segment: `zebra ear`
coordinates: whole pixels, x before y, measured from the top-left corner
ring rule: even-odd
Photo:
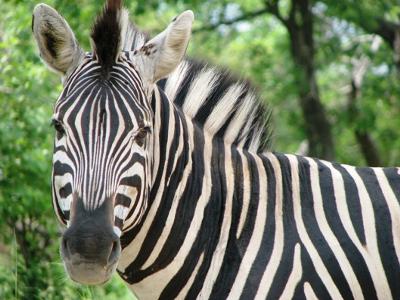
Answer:
[[[51,7],[45,4],[38,4],[34,9],[32,19],[32,30],[40,52],[40,55],[43,60],[49,67],[51,69],[64,75],[77,66],[84,54],[77,41],[70,27],[64,18],[55,10]]]
[[[138,50],[134,51],[134,58],[142,74],[149,83],[154,83],[161,79],[166,77],[176,68],[183,58],[185,54],[191,34],[192,24],[194,20],[194,15],[192,11],[189,10],[184,12],[175,18],[173,20],[166,29],[148,42]]]

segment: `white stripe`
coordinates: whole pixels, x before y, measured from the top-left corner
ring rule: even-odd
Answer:
[[[121,236],[121,230],[116,226],[114,226],[113,229],[115,234],[119,237]]]
[[[198,273],[199,269],[203,262],[204,258],[204,253],[202,253],[197,264],[190,277],[184,288],[183,288],[175,299],[186,299],[188,293]]]
[[[173,101],[176,97],[178,93],[178,90],[181,86],[182,82],[185,78],[187,74],[189,65],[186,61],[182,61],[172,74],[168,77],[165,88],[165,93],[170,100]]]
[[[301,256],[301,247],[299,243],[298,242],[295,246],[293,258],[293,264],[292,271],[289,277],[284,290],[281,296],[280,297],[281,300],[292,299],[293,296],[296,288],[300,281],[302,277],[302,273]],[[264,298],[258,298],[261,299],[266,299]]]
[[[60,196],[58,197],[59,201],[59,203],[60,207],[63,212],[70,211],[71,207],[72,199],[73,199],[72,194],[67,197],[68,198],[63,198]]]
[[[126,220],[125,219],[129,212],[129,208],[126,207],[122,205],[116,205],[114,208],[114,216],[122,220]]]
[[[266,222],[267,204],[267,190],[266,185],[267,179],[264,167],[260,157],[253,156],[257,166],[257,167],[260,184],[259,197],[258,202],[259,200],[254,228],[251,238],[245,253],[242,260],[234,282],[232,288],[228,297],[230,299],[239,299],[243,289],[244,285],[249,274],[251,270],[255,259],[260,248],[265,226]],[[254,198],[253,201],[257,201]],[[253,174],[256,176],[258,174]]]
[[[304,293],[307,300],[318,300],[318,298],[312,288],[309,282],[305,282],[304,285]]]
[[[143,243],[150,229],[153,220],[152,216],[155,215],[161,202],[162,196],[163,196],[162,192],[157,192],[156,196],[154,200],[148,216],[144,222],[140,231],[133,241],[124,249],[122,253],[129,253],[129,255],[122,255],[119,262],[118,269],[123,271],[137,256],[140,250],[140,247]],[[166,151],[166,158],[170,156],[170,146],[172,142],[173,134],[169,134],[168,137]],[[167,175],[166,174],[166,169],[165,167],[160,182],[160,186],[161,190],[165,184]],[[172,121],[169,122],[168,132],[174,132],[174,125]],[[173,115],[173,111],[171,108],[169,111],[169,120],[175,120]],[[134,215],[125,222],[131,224],[134,219]],[[193,132],[192,127],[187,131]],[[141,205],[138,205],[137,211],[139,210]],[[156,124],[155,128],[159,128],[156,126],[163,126]],[[156,168],[153,173],[157,172]],[[155,132],[154,134],[156,137],[157,135]]]
[[[380,271],[376,267],[376,259],[380,260],[380,256],[371,255],[370,251],[365,247],[361,243],[357,235],[353,226],[349,212],[349,208],[347,204],[345,190],[344,182],[343,178],[341,174],[337,169],[333,167],[332,163],[324,161],[320,161],[328,166],[332,173],[334,192],[336,203],[341,222],[343,225],[347,233],[361,255],[362,255],[372,279],[376,290],[380,289],[379,284],[381,280]],[[364,198],[360,198],[361,203],[368,200]],[[354,168],[349,166],[346,168]],[[342,167],[346,167],[343,164]],[[368,219],[367,222],[371,222]]]
[[[256,298],[264,299],[266,298],[273,281],[275,275],[280,263],[282,259],[282,255],[285,241],[284,238],[283,215],[283,200],[282,173],[280,165],[275,155],[269,152],[266,156],[270,161],[273,168],[276,183],[275,208],[275,232],[273,248],[270,260],[265,270],[262,278],[260,282],[259,288]],[[268,201],[272,201],[275,199],[268,199]]]
[[[193,81],[190,86],[190,88],[182,107],[183,111],[191,118],[194,118],[201,106],[204,102],[209,94],[217,83],[214,69],[210,68],[200,72],[196,78]]]
[[[214,108],[213,108],[204,125],[204,129],[205,127],[209,133],[214,134],[225,124],[227,120],[230,116],[236,105],[236,100],[240,95],[242,93],[243,87],[241,84],[236,84],[228,88],[225,94],[218,102]]]
[[[242,150],[238,148],[238,152],[241,157],[242,164],[243,178],[243,197],[242,210],[241,208],[239,223],[236,235],[236,237],[238,240],[243,231],[245,222],[247,215],[250,203],[250,192],[251,194],[250,185],[251,175],[249,174],[250,170],[248,166],[247,158],[244,155]]]
[[[226,143],[231,144],[236,140],[244,125],[252,123],[253,118],[250,117],[252,112],[254,109],[254,104],[257,100],[254,94],[250,92],[248,92],[240,107],[237,110],[224,135],[224,139]],[[249,133],[243,129],[242,133]]]

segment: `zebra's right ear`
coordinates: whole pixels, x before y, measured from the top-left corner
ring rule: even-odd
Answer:
[[[194,15],[192,11],[189,10],[182,13],[178,16],[174,18],[167,28],[152,39],[139,49],[134,51],[134,59],[138,68],[145,80],[152,84],[163,78],[167,77],[179,64],[185,55],[191,34],[192,26],[194,19]]]
[[[40,56],[50,69],[54,70],[59,73],[65,75],[75,67],[77,66],[84,55],[83,51],[80,47],[70,27],[64,18],[55,10],[51,7],[45,4],[38,4],[34,9],[32,19],[32,30],[40,52]]]

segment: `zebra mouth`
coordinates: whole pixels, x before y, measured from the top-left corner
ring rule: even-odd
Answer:
[[[105,267],[97,263],[89,262],[78,262],[64,262],[65,267],[67,272],[72,280],[78,283],[88,285],[100,285],[105,283],[110,280],[116,268],[117,264],[115,263],[111,265],[105,266]]]

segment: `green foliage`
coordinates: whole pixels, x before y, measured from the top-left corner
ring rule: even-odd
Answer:
[[[39,59],[31,35],[31,14],[34,4],[30,1],[0,1],[2,9],[2,21],[0,25],[0,148],[0,233],[0,295],[1,299],[133,299],[117,275],[105,288],[91,288],[78,286],[67,278],[58,253],[59,244],[58,239],[60,229],[54,214],[51,202],[50,180],[53,131],[50,126],[53,103],[61,91],[60,79],[45,68]],[[81,24],[82,30],[75,24],[76,33],[88,33],[91,21],[86,11],[79,9],[78,3],[72,4],[68,1],[54,1],[53,5],[64,7],[70,20],[79,20],[82,16],[86,16],[87,24]],[[94,8],[98,9],[94,3],[87,10],[94,14]]]
[[[104,287],[89,288],[74,284],[67,278],[58,254],[58,240],[60,229],[51,206],[50,177],[53,132],[49,125],[53,104],[61,90],[60,79],[45,68],[38,57],[31,34],[31,13],[36,2],[24,0],[0,0],[2,12],[0,24],[0,259],[0,299],[132,299],[131,295],[117,277]],[[394,66],[393,49],[385,42],[376,51],[371,51],[371,36],[368,30],[375,26],[378,17],[398,23],[400,7],[397,0],[374,1],[324,0],[314,4],[317,78],[321,98],[333,127],[337,161],[364,166],[365,162],[354,137],[354,129],[370,133],[377,145],[385,165],[400,165],[400,100],[399,75]],[[290,44],[285,27],[273,16],[267,14],[227,26],[218,26],[215,30],[195,32],[189,49],[190,54],[233,69],[235,73],[250,79],[273,109],[275,118],[275,150],[282,152],[295,152],[306,138],[297,92],[294,67],[290,52]],[[200,1],[196,0],[126,1],[135,22],[152,34],[162,30],[177,13],[186,9],[194,9],[196,16],[195,29],[224,20],[228,20],[263,7],[265,1],[256,0],[236,1]],[[99,1],[89,0],[76,1],[49,0],[45,3],[54,6],[66,17],[84,49],[90,50],[89,37],[90,27],[96,13],[101,9]],[[363,57],[369,58],[369,65],[364,77],[360,98],[355,107],[359,115],[355,120],[348,108],[349,87],[355,61]],[[288,14],[290,0],[280,0],[279,6],[284,16]]]

